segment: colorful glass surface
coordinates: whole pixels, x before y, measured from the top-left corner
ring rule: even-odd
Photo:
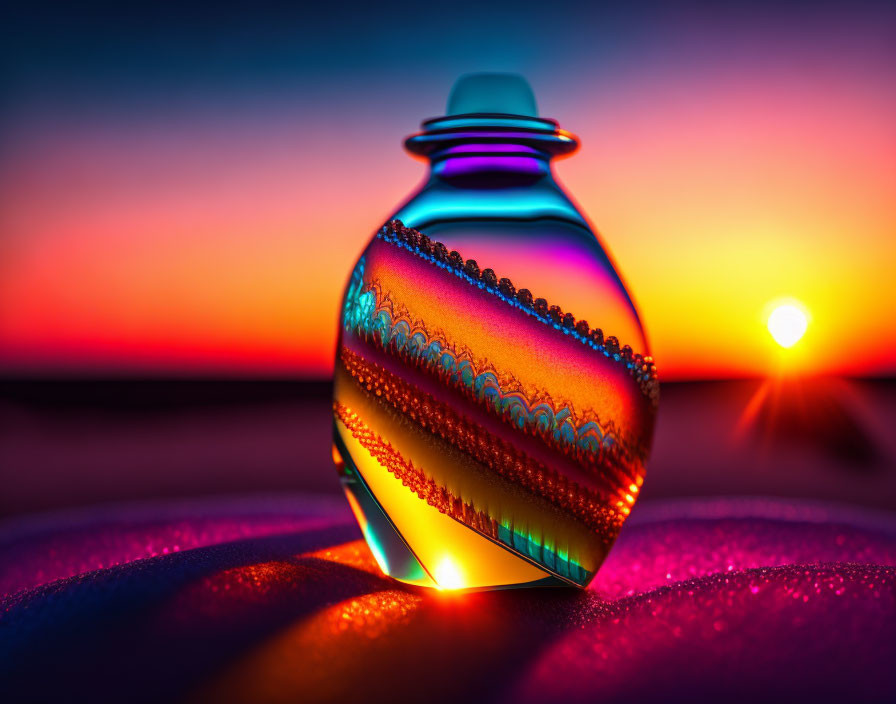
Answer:
[[[479,589],[526,585],[588,585],[607,555],[643,484],[658,399],[656,370],[632,300],[595,233],[552,177],[550,159],[574,152],[578,141],[550,120],[529,116],[477,114],[454,115],[425,122],[423,132],[406,140],[408,150],[431,160],[429,180],[373,238],[354,267],[344,297],[335,369],[334,455],[349,500],[377,562],[387,574],[409,583],[446,589]]]
[[[336,373],[335,412],[335,454],[347,494],[373,552],[384,571],[409,583],[451,588],[481,588],[534,583],[566,583],[585,587],[602,563],[642,485],[658,390],[653,362],[540,298],[451,251],[423,234],[392,221],[377,235],[355,267],[345,298]]]

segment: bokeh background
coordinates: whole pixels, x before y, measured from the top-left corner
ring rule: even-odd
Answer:
[[[427,168],[403,152],[400,141],[425,118],[442,114],[450,85],[464,71],[503,70],[523,73],[536,91],[541,113],[582,137],[582,150],[555,166],[559,178],[600,230],[639,306],[664,385],[658,435],[643,498],[713,494],[764,494],[825,499],[896,509],[896,282],[896,10],[891,3],[555,3],[503,2],[432,9],[413,3],[257,3],[240,8],[186,0],[179,3],[29,3],[3,9],[0,144],[0,515],[118,500],[253,491],[339,491],[329,460],[328,387],[338,302],[349,269],[372,232],[421,181]],[[810,316],[806,336],[784,352],[765,330],[769,307],[786,298],[798,299]]]

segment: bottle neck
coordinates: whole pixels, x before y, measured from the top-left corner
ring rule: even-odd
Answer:
[[[514,181],[525,182],[551,176],[550,162],[552,158],[569,155],[577,149],[578,141],[574,136],[558,127],[556,122],[548,119],[496,114],[471,114],[437,118],[423,123],[423,131],[408,138],[405,143],[407,150],[413,154],[430,160],[432,178],[462,183],[470,182],[478,187],[501,186]]]
[[[449,182],[460,187],[468,184],[482,186],[508,185],[517,181],[522,185],[551,176],[550,154],[535,149],[518,143],[482,143],[471,142],[454,145],[430,157],[431,177]]]
[[[567,221],[587,230],[587,223],[552,177],[551,160],[572,153],[579,146],[576,138],[558,128],[553,120],[502,115],[460,115],[424,122],[424,131],[408,138],[404,144],[409,152],[430,162],[431,168],[428,180],[393,216],[411,227],[426,228],[446,222],[484,220],[530,220],[544,218]]]

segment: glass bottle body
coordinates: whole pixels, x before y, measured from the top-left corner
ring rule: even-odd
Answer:
[[[657,396],[655,372],[635,308],[608,255],[581,214],[552,178],[550,158],[575,149],[575,140],[550,121],[502,116],[468,116],[425,123],[426,131],[407,140],[408,150],[429,158],[432,167],[425,183],[375,236],[356,265],[344,299],[336,364],[334,453],[346,493],[373,552],[384,571],[402,581],[441,588],[494,588],[539,584],[586,585],[596,573],[640,490],[651,439]]]

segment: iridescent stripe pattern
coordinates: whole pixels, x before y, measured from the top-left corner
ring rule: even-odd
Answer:
[[[516,586],[523,583],[588,585],[610,549],[642,486],[659,394],[656,367],[651,357],[545,299],[452,250],[394,220],[380,230],[354,268],[345,296],[337,354],[334,404],[335,456],[348,494],[363,526],[377,523],[413,556],[415,583],[443,587],[434,560],[449,559],[463,577],[452,587],[485,588]],[[497,546],[526,564],[521,572],[480,580],[478,546],[489,555]],[[427,510],[451,518],[473,534],[460,546],[433,535],[425,512],[407,502],[422,502]],[[384,570],[401,580],[386,564]],[[388,491],[389,500],[376,495]]]

